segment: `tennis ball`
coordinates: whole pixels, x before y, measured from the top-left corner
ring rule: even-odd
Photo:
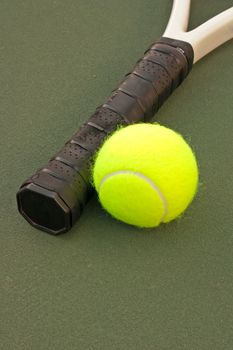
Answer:
[[[180,216],[185,210],[191,202],[197,190],[198,180],[198,168],[196,159],[190,147],[180,135],[174,131],[158,124],[135,124],[120,129],[113,134],[103,145],[97,154],[93,170],[93,183],[98,193],[101,204],[113,217],[126,223],[140,227],[155,227],[162,223],[166,223]]]

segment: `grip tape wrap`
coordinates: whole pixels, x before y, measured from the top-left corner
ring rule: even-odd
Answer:
[[[80,216],[84,207],[91,195],[92,189],[90,182],[90,166],[92,158],[107,136],[113,132],[120,126],[140,122],[148,122],[164,102],[181,83],[191,70],[193,61],[193,50],[190,44],[185,42],[163,37],[159,41],[153,43],[140,60],[136,64],[132,71],[127,74],[123,80],[110,96],[80,128],[56,155],[52,157],[48,163],[23,183],[17,194],[18,209],[28,222],[35,227],[53,234],[57,234],[68,231],[74,224]]]

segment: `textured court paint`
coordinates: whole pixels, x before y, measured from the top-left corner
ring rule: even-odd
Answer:
[[[4,350],[159,350],[232,350],[233,338],[233,290],[232,267],[233,188],[232,97],[233,78],[232,43],[226,44],[195,65],[190,75],[161,108],[155,119],[182,134],[195,150],[200,167],[201,183],[197,197],[182,219],[148,230],[146,235],[132,226],[121,224],[104,213],[95,196],[88,204],[79,223],[67,234],[56,238],[35,230],[18,214],[15,202],[15,193],[25,177],[47,161],[48,157],[60,147],[106,97],[149,45],[161,36],[165,28],[171,7],[171,0],[108,0],[96,1],[78,0],[2,1],[0,3],[1,40],[1,55],[0,152],[1,156],[0,177],[1,198],[0,217],[0,348]],[[192,5],[191,29],[212,16],[232,5],[232,0],[194,0]]]

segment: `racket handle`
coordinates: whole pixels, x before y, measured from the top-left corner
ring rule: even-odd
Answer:
[[[124,79],[105,102],[80,128],[58,153],[51,158],[47,165],[40,169],[22,184],[17,194],[18,208],[20,212],[30,224],[37,228],[53,234],[57,234],[68,231],[74,224],[80,216],[84,207],[92,193],[92,187],[90,183],[91,171],[91,163],[94,155],[105,139],[109,135],[122,125],[149,121],[163,103],[181,83],[191,70],[193,61],[193,49],[189,43],[163,37],[147,50],[143,58],[139,60],[131,72],[126,75]]]

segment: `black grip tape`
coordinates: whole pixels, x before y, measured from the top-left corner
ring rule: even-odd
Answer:
[[[79,217],[92,192],[92,188],[90,184],[90,166],[93,156],[103,143],[107,136],[116,130],[119,126],[134,123],[148,121],[177,87],[181,84],[191,69],[193,61],[193,50],[190,44],[180,41],[162,37],[158,42],[152,44],[143,57],[127,75],[102,106],[97,108],[94,114],[87,120],[58,153],[53,156],[48,163],[23,183],[17,195],[18,208],[22,215],[35,227],[53,234],[57,234],[68,231],[72,227]]]

